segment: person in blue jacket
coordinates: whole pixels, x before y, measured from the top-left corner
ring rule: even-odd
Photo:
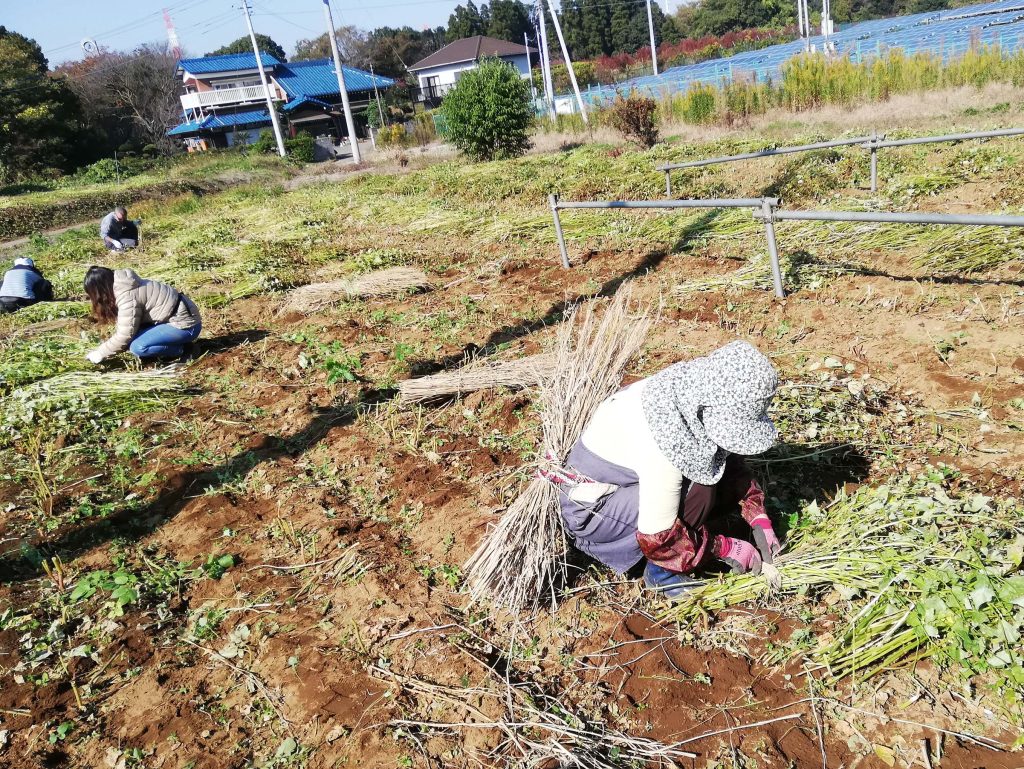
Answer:
[[[33,259],[26,257],[14,259],[14,266],[4,274],[3,281],[0,285],[0,313],[12,313],[23,307],[29,306],[42,301],[53,301],[53,291],[52,286],[35,266]]]

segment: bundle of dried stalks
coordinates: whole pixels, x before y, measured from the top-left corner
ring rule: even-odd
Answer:
[[[476,361],[456,370],[402,381],[397,385],[403,405],[465,394],[479,390],[503,387],[519,389],[536,385],[551,373],[554,367],[554,357],[542,354],[509,361]]]
[[[392,296],[415,290],[429,288],[430,283],[425,273],[417,268],[405,267],[394,267],[340,280],[306,285],[296,289],[290,293],[288,300],[281,308],[280,313],[295,312],[306,314],[320,311],[346,299]]]
[[[599,319],[597,308],[601,303],[594,301],[572,310],[559,329],[553,351],[554,369],[541,383],[540,396],[544,438],[540,456],[560,467],[599,404],[619,388],[628,362],[642,349],[652,322],[650,310],[633,307],[631,288],[622,288]],[[566,566],[564,558],[565,546],[559,509],[558,490],[548,481],[536,476],[501,518],[466,564],[467,585],[475,599],[489,598],[494,604],[516,610],[530,607],[535,611],[546,595],[554,606],[556,586],[564,582]]]

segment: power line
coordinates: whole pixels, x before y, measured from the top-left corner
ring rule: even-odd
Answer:
[[[99,65],[87,71],[75,76],[67,73],[60,73],[59,79],[81,82],[88,78],[98,76],[115,70],[122,65],[123,59],[115,54],[103,55],[111,57],[111,61]],[[234,10],[223,11],[209,18],[179,28],[179,31],[200,28],[205,32],[224,26],[235,19],[236,15]],[[58,80],[45,73],[34,77],[28,78],[21,82],[29,82],[33,84],[0,90],[5,95],[11,95],[41,89],[43,81]],[[202,2],[202,0],[193,0],[193,2]]]
[[[88,37],[97,38],[122,33],[148,23],[152,18],[163,15],[161,11],[148,14],[135,20],[104,31],[88,35]],[[173,10],[177,12],[192,9],[202,4],[205,0],[183,0],[183,2],[166,6],[169,11]],[[80,41],[75,42],[49,49],[43,52],[45,56],[71,48],[75,48],[80,45]]]

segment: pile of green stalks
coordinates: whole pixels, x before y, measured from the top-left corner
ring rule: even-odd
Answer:
[[[745,265],[730,273],[688,281],[675,287],[675,295],[682,297],[688,297],[700,292],[748,289],[769,291],[773,289],[772,265],[766,252],[751,257]],[[801,288],[812,290],[820,289],[828,278],[843,274],[865,272],[865,268],[858,265],[837,262],[831,263],[816,260],[804,254],[780,255],[780,264],[784,285],[790,290]]]
[[[51,434],[78,435],[90,428],[99,428],[133,414],[168,406],[186,393],[179,368],[169,367],[139,372],[105,372],[87,371],[71,372],[38,381],[14,390],[0,400],[0,420],[8,429],[0,439],[4,443],[16,441],[23,432],[44,430]]]
[[[730,606],[759,603],[790,610],[798,603],[830,608],[818,620],[832,625],[832,631],[815,636],[811,648],[790,648],[784,656],[806,654],[831,683],[850,676],[866,678],[890,667],[926,657],[957,669],[965,676],[992,672],[1009,709],[1019,710],[1024,701],[1024,661],[1018,648],[1024,625],[1024,509],[1017,499],[996,500],[975,493],[950,494],[947,473],[934,470],[917,478],[902,477],[883,487],[861,487],[852,493],[841,492],[825,510],[812,503],[804,508],[770,576],[728,575],[706,583],[664,613],[664,618],[688,626]]]

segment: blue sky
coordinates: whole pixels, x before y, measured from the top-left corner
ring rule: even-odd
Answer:
[[[240,0],[140,0],[115,2],[110,0],[0,0],[0,24],[36,40],[42,47],[52,66],[67,60],[82,58],[81,40],[93,38],[103,47],[125,50],[142,43],[167,39],[161,9],[168,8],[185,52],[199,56],[246,34]],[[460,0],[332,0],[336,25],[350,24],[367,29],[379,26],[410,26],[417,29],[446,25],[449,15]],[[324,30],[322,0],[251,0],[256,31],[270,35],[290,53],[297,40],[321,34]],[[679,4],[677,0],[662,1],[661,6],[668,11]]]

